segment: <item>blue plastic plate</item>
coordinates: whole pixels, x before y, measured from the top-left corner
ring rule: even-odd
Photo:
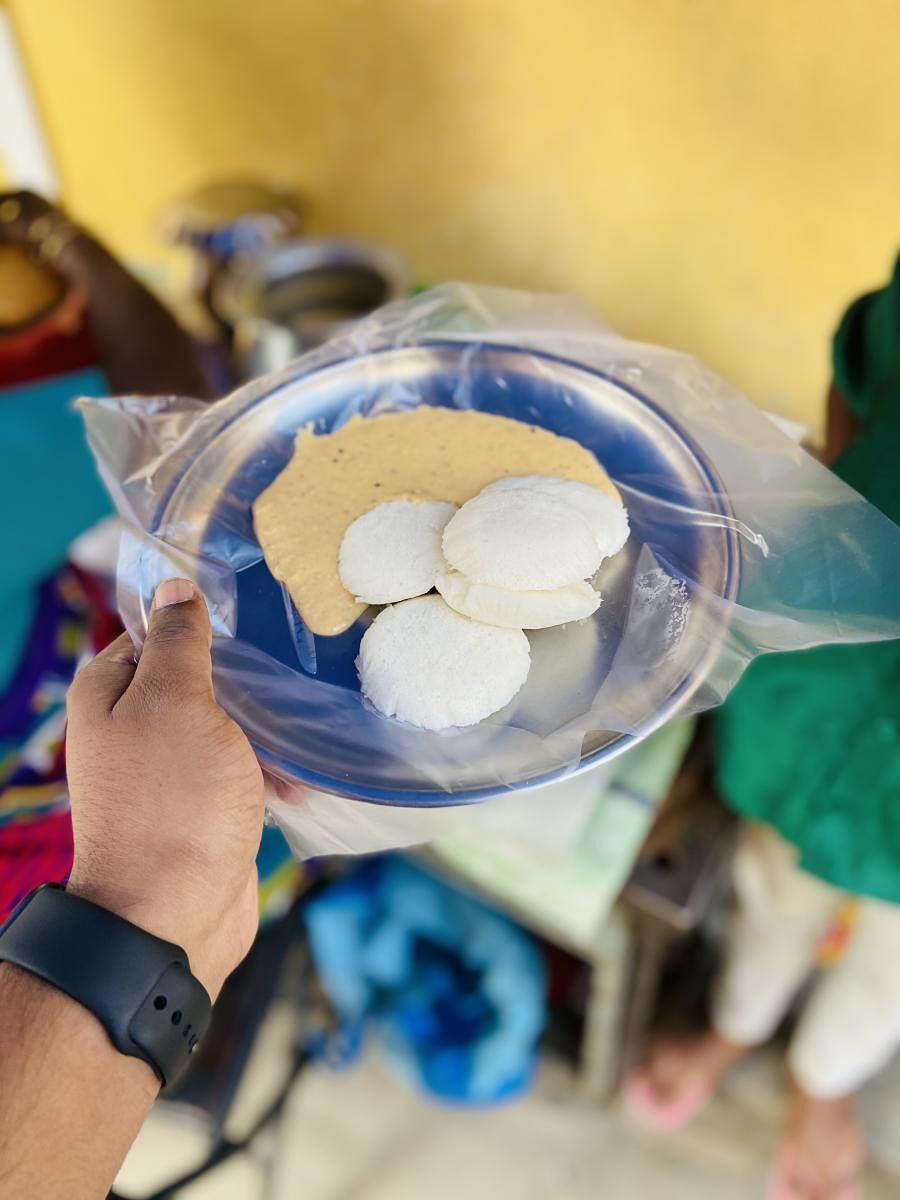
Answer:
[[[560,700],[558,650],[569,629],[541,631],[531,637],[536,664],[510,719],[540,736],[574,723],[590,707],[594,690],[614,662],[631,603],[634,571],[644,545],[676,576],[696,582],[709,594],[729,598],[736,593],[739,557],[734,535],[726,525],[676,519],[686,508],[729,517],[729,504],[713,469],[698,448],[651,399],[581,365],[532,351],[459,340],[408,348],[390,349],[338,362],[279,384],[268,392],[250,388],[246,405],[229,406],[219,427],[200,444],[189,444],[158,505],[155,530],[164,539],[179,528],[181,547],[202,559],[221,546],[223,525],[243,549],[237,556],[237,638],[263,651],[321,691],[323,702],[334,687],[359,692],[354,660],[369,614],[339,638],[310,637],[259,555],[252,528],[251,505],[289,461],[297,431],[312,422],[318,432],[336,428],[354,414],[374,415],[424,404],[470,408],[527,421],[576,440],[592,452],[624,493],[633,532],[627,550],[602,567],[598,583],[605,597],[584,652],[591,656],[590,672],[572,673],[572,694]],[[415,806],[469,803],[510,788],[540,785],[573,770],[555,751],[544,759],[531,748],[518,768],[512,741],[497,747],[504,763],[483,752],[455,767],[452,779],[434,776],[422,739],[442,736],[409,730],[356,703],[353,721],[343,721],[323,738],[321,722],[296,720],[287,753],[282,734],[273,745],[266,697],[260,694],[249,722],[242,706],[243,724],[260,755],[288,775],[317,788],[375,802]],[[647,678],[623,678],[620,710],[628,716],[613,728],[585,728],[575,755],[575,769],[585,769],[622,751],[685,707],[716,657],[716,633],[707,610],[695,626],[689,613],[664,669]],[[542,712],[552,663],[557,665],[549,712]],[[372,742],[374,720],[383,731],[383,750]],[[352,725],[356,720],[366,723],[365,738]],[[219,692],[229,708],[228,687]],[[183,530],[194,530],[186,545]]]

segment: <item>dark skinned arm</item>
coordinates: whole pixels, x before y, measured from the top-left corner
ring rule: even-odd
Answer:
[[[67,888],[186,950],[192,970],[213,1000],[254,939],[258,920],[255,858],[263,823],[263,777],[247,738],[217,705],[213,692],[209,624],[205,602],[187,581],[171,581],[159,590],[139,664],[127,633],[98,655],[76,678],[68,697],[67,766],[74,836],[74,864]],[[118,1053],[92,1012],[18,968],[0,961],[0,1196],[5,1200],[103,1200],[160,1086],[147,1063]]]
[[[831,466],[837,461],[849,446],[858,432],[859,422],[835,384],[831,383],[827,401],[826,436],[825,443],[820,458],[826,465]]]
[[[211,389],[202,372],[191,340],[160,301],[116,260],[98,240],[80,227],[73,229],[64,213],[30,192],[0,193],[0,202],[11,201],[15,219],[0,223],[0,239],[33,247],[35,223],[41,217],[49,227],[62,229],[61,248],[52,254],[47,263],[67,283],[82,290],[88,298],[90,331],[113,392],[147,394],[176,394],[211,399]]]

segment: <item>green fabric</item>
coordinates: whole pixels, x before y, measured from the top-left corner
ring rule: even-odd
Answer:
[[[827,647],[797,653],[765,656],[753,663],[717,716],[717,777],[721,793],[740,815],[770,824],[799,848],[801,866],[830,883],[852,892],[900,903],[900,641]],[[833,340],[834,378],[839,389],[860,420],[860,433],[835,467],[837,474],[900,525],[900,262],[899,258],[888,287],[858,299],[846,313]]]

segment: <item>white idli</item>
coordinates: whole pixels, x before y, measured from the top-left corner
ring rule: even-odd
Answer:
[[[456,571],[446,570],[437,574],[436,587],[450,607],[469,618],[493,625],[516,629],[534,629],[550,627],[584,619],[597,610],[601,602],[601,595],[586,581],[579,581],[560,588],[544,590],[511,590],[477,582]]]
[[[526,681],[530,664],[530,646],[522,630],[505,629],[472,621],[450,609],[440,596],[425,596],[388,607],[378,615],[363,637],[357,662],[362,692],[380,712],[429,731],[473,725],[506,706]]]
[[[514,590],[543,590],[557,588],[591,577],[600,565],[601,555],[591,528],[587,521],[564,502],[542,492],[521,489],[489,493],[483,492],[462,506],[445,528],[443,536],[443,554],[450,565],[474,581]]]
[[[530,475],[504,477],[486,486],[480,495],[519,490],[528,490],[553,497],[566,503],[586,520],[595,536],[603,559],[616,554],[625,544],[629,535],[629,523],[626,508],[613,497],[588,484],[555,476]]]
[[[434,587],[437,572],[442,566],[441,538],[445,526],[457,510],[455,505],[439,501],[398,499],[382,503],[356,519],[348,528],[340,545],[338,566],[341,582],[358,602],[370,604],[389,604],[425,594]]]

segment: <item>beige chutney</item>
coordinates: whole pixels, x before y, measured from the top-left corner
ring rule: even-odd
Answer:
[[[364,610],[343,587],[338,576],[338,551],[345,531],[354,520],[383,501],[403,497],[442,500],[461,505],[501,476],[538,474],[562,477],[590,484],[619,500],[619,493],[593,455],[577,442],[524,422],[475,411],[423,406],[405,413],[389,413],[370,418],[354,417],[333,434],[315,435],[310,428],[299,432],[291,461],[253,505],[254,526],[269,569],[286,586],[305,625],[318,635],[336,635],[348,629]]]

